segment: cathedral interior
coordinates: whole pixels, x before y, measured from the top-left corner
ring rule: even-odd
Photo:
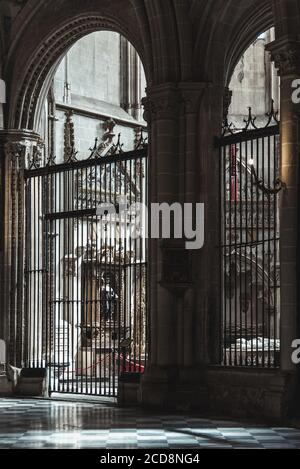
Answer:
[[[300,227],[299,194],[300,102],[293,93],[300,83],[300,0],[89,0],[0,0],[0,448],[121,447],[126,442],[128,448],[165,448],[206,447],[300,448],[300,275],[299,271]],[[200,249],[187,249],[186,237],[181,239],[173,232],[161,239],[142,235],[144,224],[151,224],[139,207],[204,204],[204,246]],[[25,432],[7,431],[8,422],[16,410],[22,417]],[[38,418],[42,421],[39,439],[30,436]],[[100,433],[88,441],[83,433],[96,426]],[[74,444],[73,424],[84,431]],[[153,431],[145,436],[137,430],[146,428],[150,418]],[[127,425],[128,434],[117,437],[117,428]],[[105,435],[113,423],[117,438]],[[176,433],[176,423],[189,431]]]

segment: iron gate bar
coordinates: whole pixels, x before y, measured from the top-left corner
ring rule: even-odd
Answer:
[[[142,159],[147,158],[148,154],[148,148],[144,148],[124,153],[120,155],[103,156],[95,158],[91,158],[75,161],[65,163],[53,164],[35,168],[31,169],[24,169],[24,178],[27,179],[38,176],[48,175],[58,173],[62,173],[68,171],[90,168],[92,166],[96,167],[100,165],[107,165],[115,163],[119,163]]]
[[[249,141],[258,140],[261,138],[272,136],[280,134],[280,125],[271,125],[273,126],[266,127],[250,130],[240,130],[233,134],[225,135],[221,137],[216,137],[214,141],[215,141],[215,147],[219,148],[228,145],[233,144],[231,145],[238,144]]]
[[[82,218],[86,218],[93,217],[97,215],[97,209],[86,209],[88,210],[69,211],[65,212],[51,213],[47,213],[44,215],[44,219],[48,221],[57,220],[64,220],[78,218],[78,217]]]

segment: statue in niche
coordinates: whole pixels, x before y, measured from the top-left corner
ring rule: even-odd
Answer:
[[[110,323],[110,322],[115,316],[117,308],[117,304],[118,296],[111,285],[111,280],[110,275],[104,274],[101,281],[101,312],[106,323]]]

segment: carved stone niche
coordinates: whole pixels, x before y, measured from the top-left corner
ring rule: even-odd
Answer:
[[[192,277],[192,265],[191,252],[186,249],[185,242],[184,240],[166,240],[161,243],[162,259],[160,285],[172,292],[180,296],[184,294],[193,284]]]

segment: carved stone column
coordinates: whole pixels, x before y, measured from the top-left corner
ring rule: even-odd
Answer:
[[[141,387],[141,399],[143,404],[152,405],[180,407],[183,402],[187,403],[192,399],[191,394],[199,396],[195,375],[191,378],[191,371],[197,367],[195,350],[197,346],[196,330],[194,326],[196,321],[195,290],[193,283],[194,270],[193,261],[197,265],[195,251],[186,251],[184,240],[171,239],[169,240],[150,240],[149,264],[150,278],[150,303],[149,307],[150,321],[150,362]],[[189,83],[159,85],[148,90],[148,98],[144,102],[146,119],[150,128],[150,152],[149,156],[150,172],[150,203],[191,203],[202,202],[197,199],[198,184],[197,180],[198,116],[204,85]]]
[[[206,83],[181,83],[179,86],[181,91],[183,106],[181,117],[182,122],[181,135],[181,181],[183,185],[182,198],[182,202],[195,204],[205,202],[201,199],[200,182],[200,161],[199,149],[201,145],[201,138],[199,138],[199,129],[201,126],[201,107],[202,101],[207,85]],[[197,306],[197,295],[200,295],[201,288],[199,284],[201,265],[201,259],[202,251],[194,251],[187,253],[191,260],[192,283],[191,287],[186,290],[180,318],[181,322],[180,330],[181,334],[179,344],[182,348],[182,356],[178,358],[180,367],[190,367],[192,375],[194,373],[193,368],[197,366],[202,358],[199,343],[199,332],[201,328],[204,311],[198,311]]]
[[[172,203],[178,200],[179,186],[178,164],[179,152],[179,120],[180,98],[176,85],[168,84],[150,89],[147,102],[144,102],[145,108],[145,115],[150,127],[150,152],[149,156],[150,168],[149,188],[150,194],[149,203]],[[149,244],[150,252],[150,309],[151,319],[150,323],[151,331],[151,365],[158,366],[176,366],[176,343],[174,336],[177,321],[176,302],[176,296],[159,284],[162,274],[162,266],[163,256],[161,243],[157,240],[150,240]]]
[[[299,249],[300,245],[299,218],[299,206],[300,197],[299,184],[300,156],[299,152],[300,138],[300,105],[293,103],[292,98],[293,89],[292,82],[300,77],[300,42],[284,38],[271,43],[267,48],[270,52],[281,77],[281,179],[286,185],[286,189],[281,196],[280,218],[281,232],[281,338],[281,367],[283,371],[296,371],[291,359],[292,350],[291,345],[293,340],[300,337],[299,324],[299,309],[300,305],[299,296]]]
[[[1,272],[0,290],[1,308],[0,325],[1,335],[7,342],[8,362],[14,365],[22,366],[24,357],[24,343],[25,339],[24,332],[25,323],[24,310],[24,252],[25,200],[24,171],[29,152],[33,152],[39,140],[39,136],[31,132],[13,130],[0,132],[1,174],[1,234],[0,254],[3,261]]]

